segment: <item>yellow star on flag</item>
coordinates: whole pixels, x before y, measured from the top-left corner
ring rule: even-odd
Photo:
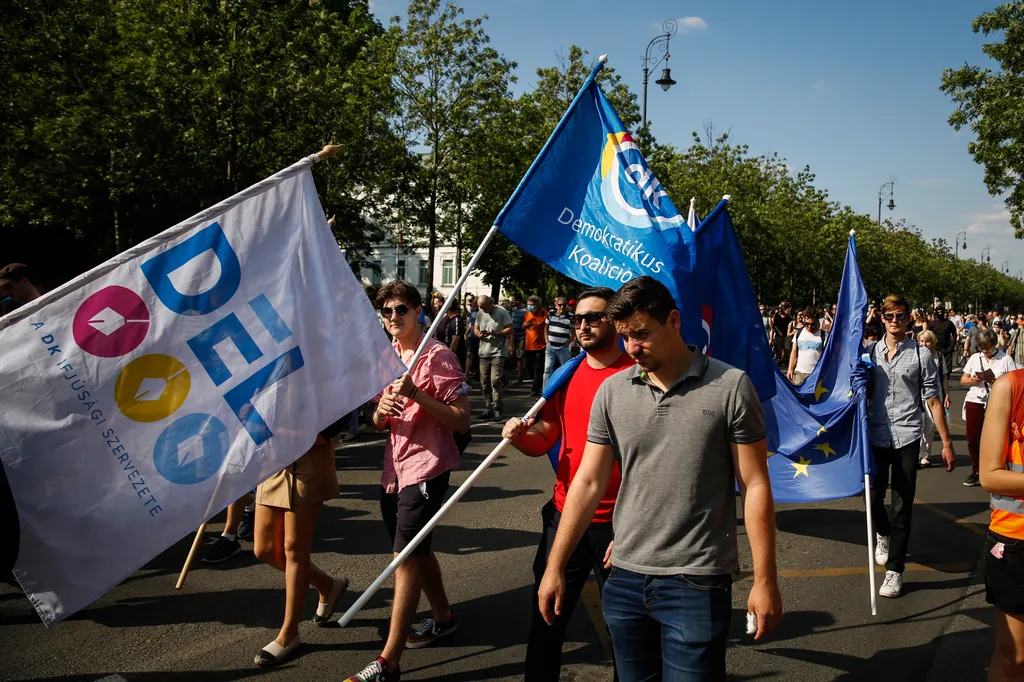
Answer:
[[[830,392],[829,389],[824,388],[820,379],[815,388],[814,394],[816,401],[820,400],[822,395],[826,393]]]
[[[853,398],[853,391],[851,390],[850,390],[846,397],[847,397],[848,400]]]
[[[771,458],[770,457],[776,454],[776,452],[768,451],[767,453],[767,457]]]
[[[820,451],[826,456],[826,460],[830,455],[835,455],[837,454],[831,447],[827,442],[822,444],[816,445],[813,448]]]
[[[794,477],[795,478],[802,474],[809,477],[808,468],[812,461],[806,460],[801,455],[798,463],[792,462],[790,463],[796,470]]]
[[[817,435],[819,438],[822,434],[827,433],[827,428],[823,426],[818,430]]]

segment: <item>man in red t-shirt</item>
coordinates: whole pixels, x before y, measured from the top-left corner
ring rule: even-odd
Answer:
[[[610,376],[633,365],[631,358],[620,348],[615,327],[604,315],[605,308],[615,292],[611,288],[597,287],[581,292],[572,320],[579,342],[588,355],[568,383],[544,408],[539,418],[527,424],[517,418],[509,420],[501,433],[518,449],[531,457],[543,456],[561,440],[553,499],[542,509],[543,529],[533,568],[538,587],[545,573],[548,555],[555,537],[568,488],[580,465],[586,443],[591,409],[598,387]],[[526,682],[558,681],[562,647],[568,622],[591,571],[595,572],[600,588],[610,572],[610,556],[613,537],[612,515],[620,480],[619,468],[616,464],[603,498],[585,535],[567,564],[565,574],[566,586],[560,613],[552,626],[547,625],[538,608],[537,589],[533,590],[531,627],[526,658]]]

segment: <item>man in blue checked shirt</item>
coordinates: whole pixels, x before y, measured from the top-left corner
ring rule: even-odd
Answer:
[[[870,440],[877,470],[872,490],[872,516],[876,533],[875,561],[888,569],[878,595],[895,599],[901,595],[916,487],[920,441],[923,436],[923,410],[928,408],[943,442],[942,456],[948,472],[955,468],[955,455],[939,393],[939,376],[936,360],[927,349],[906,336],[910,313],[910,306],[902,296],[889,295],[882,304],[882,318],[886,331],[885,336],[867,349],[871,362],[868,396],[868,420]],[[884,506],[885,492],[892,482],[892,512],[890,517]]]

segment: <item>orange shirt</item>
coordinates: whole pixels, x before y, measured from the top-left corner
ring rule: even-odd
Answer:
[[[544,334],[547,316],[546,310],[539,313],[535,312],[527,312],[524,317],[523,325],[525,333],[525,349],[529,351],[535,351],[544,350],[546,346],[545,338]]]
[[[997,534],[1024,541],[1024,514],[1009,510],[1008,507],[1024,507],[1024,499],[992,494],[991,501],[990,529]],[[1024,426],[1024,368],[1010,373],[1011,387],[1011,423],[1020,427]],[[1007,469],[1021,472],[1024,467],[1024,455],[1021,441],[1015,438],[1012,426],[1008,434],[1005,452]]]

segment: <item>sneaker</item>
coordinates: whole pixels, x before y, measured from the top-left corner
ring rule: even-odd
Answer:
[[[972,473],[964,480],[963,485],[967,487],[975,487],[980,485],[979,476],[977,473]]]
[[[345,682],[400,682],[401,674],[399,667],[392,672],[387,672],[387,661],[382,657],[378,657],[375,661],[366,666],[362,671],[350,677],[346,678]]]
[[[919,465],[920,463],[920,468],[926,468],[930,466],[931,464],[929,458],[923,456],[920,460]]]
[[[889,554],[889,537],[876,534],[875,557],[876,564],[883,566],[887,563]]]
[[[479,415],[480,419],[487,420],[493,418],[494,410],[490,409],[484,409]]]
[[[491,419],[493,421],[498,421],[498,422],[502,421],[502,416],[500,412],[496,410],[492,412]]]
[[[432,618],[425,619],[415,628],[413,633],[409,635],[406,644],[406,649],[417,649],[425,647],[439,639],[454,633],[457,629],[457,622],[453,615],[449,622],[445,624],[439,623]]]
[[[894,571],[887,571],[882,585],[879,591],[879,596],[890,598],[895,598],[900,596],[902,588],[903,580],[902,575]]]
[[[239,539],[250,541],[253,539],[254,533],[254,510],[246,509],[243,514],[243,518],[239,526],[236,536]]]
[[[242,550],[237,539],[231,540],[221,535],[206,551],[202,559],[203,563],[214,564],[224,562]]]

